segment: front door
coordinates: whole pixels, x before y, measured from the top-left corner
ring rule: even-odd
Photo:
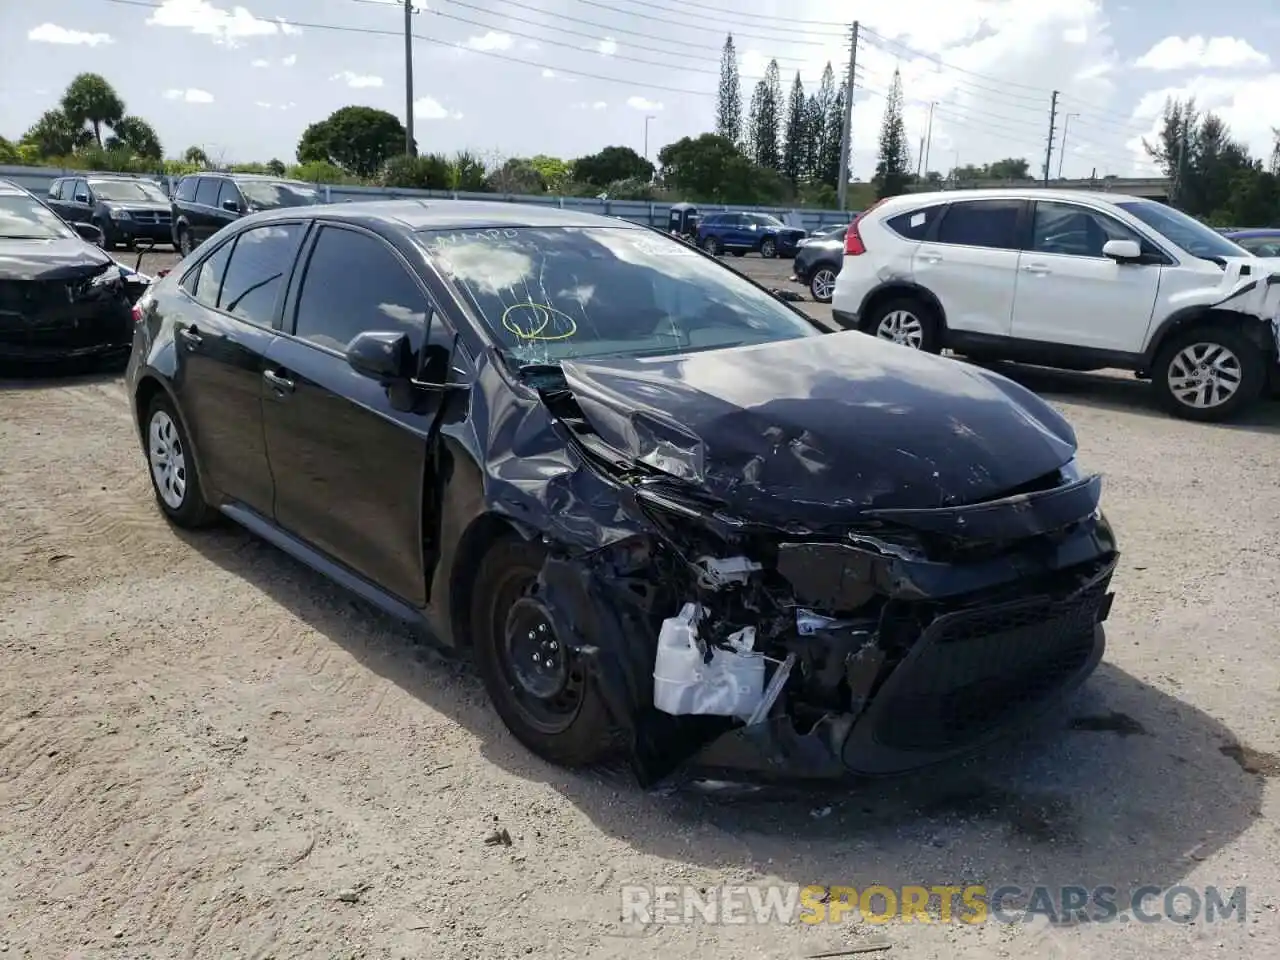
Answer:
[[[936,295],[942,305],[948,329],[991,336],[1010,336],[1019,252],[1019,236],[1026,203],[1018,199],[960,200],[950,204],[944,213],[933,240],[921,242],[913,257],[913,280]]]
[[[1164,257],[1155,247],[1118,220],[1080,204],[1058,201],[1036,201],[1031,244],[1020,256],[1012,333],[1015,338],[1135,354],[1142,350],[1159,290],[1161,271],[1159,262],[1121,263],[1104,256],[1101,249],[1108,240],[1133,240],[1154,260]]]
[[[386,591],[418,607],[426,605],[423,541],[435,532],[424,528],[427,464],[440,398],[421,398],[411,411],[394,409],[388,388],[355,372],[346,362],[345,348],[357,334],[370,331],[407,331],[416,353],[422,349],[431,310],[428,294],[402,257],[379,236],[346,226],[321,226],[306,258],[299,290],[286,311],[285,335],[270,345],[265,372],[264,423],[269,459],[276,482],[275,522]]]
[[[274,501],[274,488],[262,429],[263,359],[277,335],[278,304],[305,228],[301,222],[258,226],[217,247],[183,283],[190,296],[185,313],[174,321],[179,362],[174,384],[207,484],[227,499],[237,501],[270,518]]]

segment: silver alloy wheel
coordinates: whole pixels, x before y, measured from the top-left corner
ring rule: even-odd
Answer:
[[[832,299],[836,283],[836,272],[828,268],[822,268],[815,273],[811,281],[811,291],[816,299],[826,302]]]
[[[187,479],[184,450],[176,426],[167,412],[159,410],[152,415],[148,431],[149,441],[148,450],[153,479],[164,503],[173,510],[180,510],[184,504]]]
[[[181,254],[184,258],[191,255],[193,247],[189,230],[181,230],[179,237],[179,247]]]
[[[908,310],[895,310],[886,314],[881,320],[876,332],[876,336],[913,349],[922,349],[924,338],[924,327],[919,318]]]
[[[776,253],[776,246],[775,241],[769,239],[762,241],[760,253],[763,258],[772,259]]]
[[[1198,409],[1211,409],[1229,401],[1237,392],[1244,377],[1241,361],[1232,350],[1219,343],[1199,342],[1185,347],[1174,356],[1166,372],[1168,386],[1173,396],[1183,405]]]

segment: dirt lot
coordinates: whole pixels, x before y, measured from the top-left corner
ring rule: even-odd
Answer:
[[[156,511],[119,381],[108,378],[0,384],[0,889],[0,952],[26,957],[219,958],[799,957],[884,940],[891,959],[1280,957],[1280,760],[1280,684],[1276,632],[1280,587],[1280,405],[1240,426],[1206,428],[1154,414],[1140,384],[1120,378],[1013,371],[1064,409],[1079,430],[1084,464],[1106,475],[1105,504],[1124,547],[1106,663],[1056,721],[969,764],[917,781],[840,794],[722,799],[687,791],[644,793],[619,776],[569,774],[536,761],[505,734],[468,669],[430,654],[411,634],[234,527],[195,536],[175,533]],[[1045,885],[1248,887],[1244,922],[1035,924],[625,925],[619,921],[621,884],[802,884]],[[510,847],[483,842],[496,827],[510,831]],[[786,267],[745,260],[752,272]]]

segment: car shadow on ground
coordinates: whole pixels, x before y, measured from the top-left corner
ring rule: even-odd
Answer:
[[[1140,381],[1131,375],[1121,376],[1111,373],[1078,372],[1003,362],[983,362],[967,361],[1001,374],[1046,397],[1107,411],[1120,412],[1144,417],[1168,420],[1172,416],[1156,406],[1153,389],[1149,381]],[[1220,429],[1272,433],[1280,433],[1280,402],[1266,398],[1232,422],[1216,424],[1196,424],[1205,429]]]
[[[921,884],[1112,885],[1122,892],[1143,884],[1176,885],[1202,860],[1240,836],[1261,813],[1263,775],[1275,774],[1276,759],[1251,753],[1217,720],[1106,662],[1051,722],[967,761],[911,778],[839,788],[797,788],[753,794],[710,795],[689,785],[645,791],[622,769],[573,772],[550,766],[528,752],[502,728],[473,672],[462,660],[441,654],[416,631],[389,619],[260,540],[230,526],[194,535],[178,534],[215,563],[250,582],[365,666],[477,735],[483,758],[516,777],[549,785],[590,818],[601,831],[648,855],[705,868],[727,879],[762,874],[798,884]],[[513,835],[529,813],[512,809]],[[610,884],[647,881],[610,873]]]

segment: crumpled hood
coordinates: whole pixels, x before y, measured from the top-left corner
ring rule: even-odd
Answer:
[[[54,239],[16,239],[0,238],[0,280],[52,280],[71,279],[97,273],[114,263],[113,259],[101,249],[78,238]]]
[[[745,516],[776,522],[834,520],[872,508],[909,507],[922,508],[971,503],[1003,495],[1066,464],[1075,455],[1075,435],[1068,423],[1044,401],[1008,379],[972,365],[926,354],[851,331],[760,345],[668,357],[564,362],[561,371],[586,419],[602,440],[631,458],[701,486]]]
[[[1216,292],[1216,297],[1210,305],[1216,308],[1233,310],[1249,314],[1273,322],[1280,318],[1280,258],[1244,257],[1225,258],[1222,281]]]

